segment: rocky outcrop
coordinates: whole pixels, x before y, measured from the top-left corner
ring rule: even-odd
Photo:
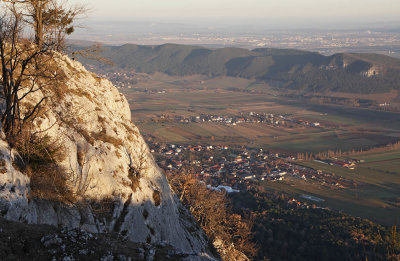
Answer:
[[[24,261],[47,260],[115,260],[119,261],[170,260],[210,260],[204,253],[184,253],[167,244],[162,242],[153,244],[130,242],[127,237],[117,233],[96,234],[79,229],[56,228],[52,226],[44,225],[29,225],[5,220],[0,218],[0,254],[1,260],[19,260]]]
[[[370,77],[377,76],[381,74],[381,70],[383,70],[377,66],[371,66],[368,70],[361,72],[361,76],[362,75],[366,77]]]
[[[67,185],[76,197],[82,198],[82,202],[91,202],[100,207],[106,201],[110,210],[99,213],[89,203],[75,204],[67,204],[44,199],[32,198],[30,188],[30,178],[12,165],[18,154],[10,149],[3,137],[0,141],[0,205],[1,215],[8,220],[23,222],[30,224],[42,224],[83,229],[90,232],[117,232],[125,235],[133,242],[150,243],[165,242],[182,251],[200,253],[210,253],[207,238],[173,194],[165,177],[156,164],[136,126],[131,121],[130,109],[126,99],[109,81],[98,77],[84,68],[81,64],[63,56],[56,58],[59,67],[68,80],[65,84],[56,88],[37,92],[29,96],[24,104],[28,106],[46,96],[50,96],[43,112],[34,120],[35,131],[39,132],[62,145],[65,156],[59,163],[68,174]]]

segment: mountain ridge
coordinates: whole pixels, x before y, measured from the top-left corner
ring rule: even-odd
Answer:
[[[355,93],[377,93],[400,89],[400,63],[399,59],[377,54],[341,53],[327,56],[314,52],[292,49],[257,48],[252,50],[231,47],[223,48],[208,48],[197,46],[170,44],[148,46],[144,45],[125,44],[121,46],[106,46],[102,47],[100,55],[114,63],[117,69],[147,73],[161,72],[170,75],[182,76],[200,74],[212,77],[225,76],[239,77],[269,82],[274,81],[281,82],[282,88],[317,92],[333,91]],[[86,59],[81,59],[84,64],[98,66],[102,68],[106,66]]]

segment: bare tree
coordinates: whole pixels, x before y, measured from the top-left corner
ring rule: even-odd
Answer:
[[[51,0],[0,0],[3,2],[9,4],[10,8],[16,16],[18,15],[24,18],[24,20],[28,22],[32,26],[35,33],[35,42],[40,48],[44,41],[43,15],[44,12],[47,8]]]
[[[65,36],[73,33],[76,27],[75,23],[77,19],[83,16],[88,12],[88,8],[83,5],[78,5],[70,6],[64,1],[51,0],[49,4],[47,9],[43,12],[43,24],[45,35],[48,41],[55,43],[56,50],[61,51],[65,49]]]
[[[141,176],[148,167],[148,160],[147,145],[143,142],[135,153],[136,158],[135,156],[133,159],[132,155],[125,146],[123,147],[127,156],[129,160],[129,164],[128,177],[131,182],[131,187],[134,192],[136,192],[137,188],[140,188],[140,180]]]
[[[169,182],[174,190],[180,197],[181,202],[186,206],[210,239],[215,243],[219,242],[218,250],[223,260],[239,260],[234,256],[243,253],[249,256],[256,253],[257,249],[255,244],[251,242],[252,234],[253,220],[251,216],[244,218],[240,215],[232,213],[229,200],[225,192],[214,191],[210,189],[203,183],[196,179],[190,170],[180,173],[175,173],[169,176]]]
[[[71,34],[74,30],[74,23],[76,19],[85,14],[88,10],[84,5],[73,5],[75,6],[68,5],[67,1],[49,0],[0,0],[1,2],[6,3],[15,15],[19,15],[22,19],[32,27],[34,31],[34,43],[40,48],[47,42],[58,43],[53,45],[53,47],[60,51],[64,46],[64,41],[65,35]]]
[[[75,60],[76,60],[78,56],[80,56],[86,59],[87,59],[99,62],[105,64],[113,66],[115,64],[109,60],[105,58],[100,55],[102,49],[102,45],[99,43],[95,43],[95,44],[86,48],[78,50],[76,50],[71,53],[72,55],[72,59]]]
[[[2,93],[2,97],[5,101],[5,107],[1,113],[1,121],[3,129],[8,137],[15,136],[21,132],[23,126],[38,110],[46,97],[44,97],[29,108],[25,108],[24,114],[21,111],[21,102],[29,95],[36,92],[52,83],[58,76],[57,69],[49,70],[51,57],[50,46],[46,44],[39,48],[28,40],[22,37],[22,21],[20,16],[10,15],[3,15],[0,19],[0,57]]]
[[[77,163],[74,167],[70,158],[70,174],[73,188],[72,189],[73,193],[78,196],[84,196],[84,195],[88,189],[92,179],[91,172],[91,167],[89,163],[95,155],[88,156],[89,144],[84,147],[78,147],[77,152]]]
[[[125,152],[128,157],[130,162],[129,165],[129,176],[138,177],[147,169],[148,158],[149,156],[147,151],[147,147],[146,143],[143,142],[138,149],[135,154],[136,154],[134,159],[133,160],[132,155],[124,145],[124,148]]]

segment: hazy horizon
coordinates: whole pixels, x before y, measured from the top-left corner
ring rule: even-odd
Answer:
[[[145,44],[154,45],[168,43],[199,45],[217,47],[243,47],[249,49],[259,47],[296,48],[313,51],[320,51],[328,53],[345,51],[376,52],[391,55],[397,55],[398,51],[400,32],[400,2],[391,0],[374,1],[370,0],[363,1],[359,0],[351,1],[328,1],[305,0],[300,2],[292,0],[284,0],[278,3],[271,3],[271,1],[249,0],[245,2],[221,0],[216,1],[174,0],[165,1],[157,0],[145,2],[144,0],[116,0],[112,2],[103,0],[89,0],[83,1],[71,0],[71,2],[87,4],[91,9],[86,18],[79,22],[82,26],[68,39],[97,41],[107,44],[117,45],[126,43]],[[334,41],[323,42],[319,39],[338,39]],[[357,38],[363,38],[362,42],[358,42]]]
[[[400,2],[396,0],[354,0],[350,1],[344,0],[304,0],[300,2],[296,0],[283,0],[278,2],[266,0],[248,0],[244,2],[241,0],[217,0],[219,1],[205,0],[201,1],[195,0],[154,0],[150,1],[146,0],[115,0],[111,2],[104,0],[70,0],[74,3],[83,3],[89,5],[92,10],[90,16],[98,18],[120,19],[139,18],[154,18],[161,17],[185,20],[186,19],[202,19],[219,18],[219,20],[232,18],[243,19],[287,18],[287,19],[298,18],[317,20],[321,20],[337,18],[350,20],[365,19],[389,21],[399,16],[400,12]]]
[[[304,0],[300,2],[295,0],[283,0],[278,3],[267,0],[249,0],[245,2],[237,0],[220,0],[216,1],[206,0],[201,1],[195,0],[171,0],[167,1],[159,0],[146,1],[142,0],[115,0],[111,2],[104,0],[70,0],[71,3],[83,4],[91,8],[86,18],[81,21],[83,25],[89,28],[97,27],[96,24],[106,22],[150,22],[166,24],[177,24],[194,28],[199,27],[216,28],[237,27],[239,31],[248,29],[269,30],[291,29],[295,30],[302,29],[320,29],[327,30],[389,28],[400,28],[400,1],[390,0],[355,0],[351,1],[337,0],[327,0],[323,1],[311,0]]]

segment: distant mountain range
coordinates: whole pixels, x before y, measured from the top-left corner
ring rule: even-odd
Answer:
[[[385,92],[395,89],[400,90],[400,59],[376,54],[357,54],[353,53],[337,54],[330,56],[325,56],[318,53],[291,49],[275,49],[263,48],[251,50],[236,48],[227,48],[213,49],[195,46],[168,44],[156,46],[148,46],[128,44],[121,46],[103,46],[101,55],[114,63],[117,68],[125,70],[134,70],[138,72],[150,73],[161,72],[170,75],[186,75],[201,74],[211,76],[229,76],[260,80],[269,82],[280,88],[287,88],[307,91],[320,92],[328,91],[358,93],[372,93]],[[97,62],[82,60],[86,64],[94,64]]]

